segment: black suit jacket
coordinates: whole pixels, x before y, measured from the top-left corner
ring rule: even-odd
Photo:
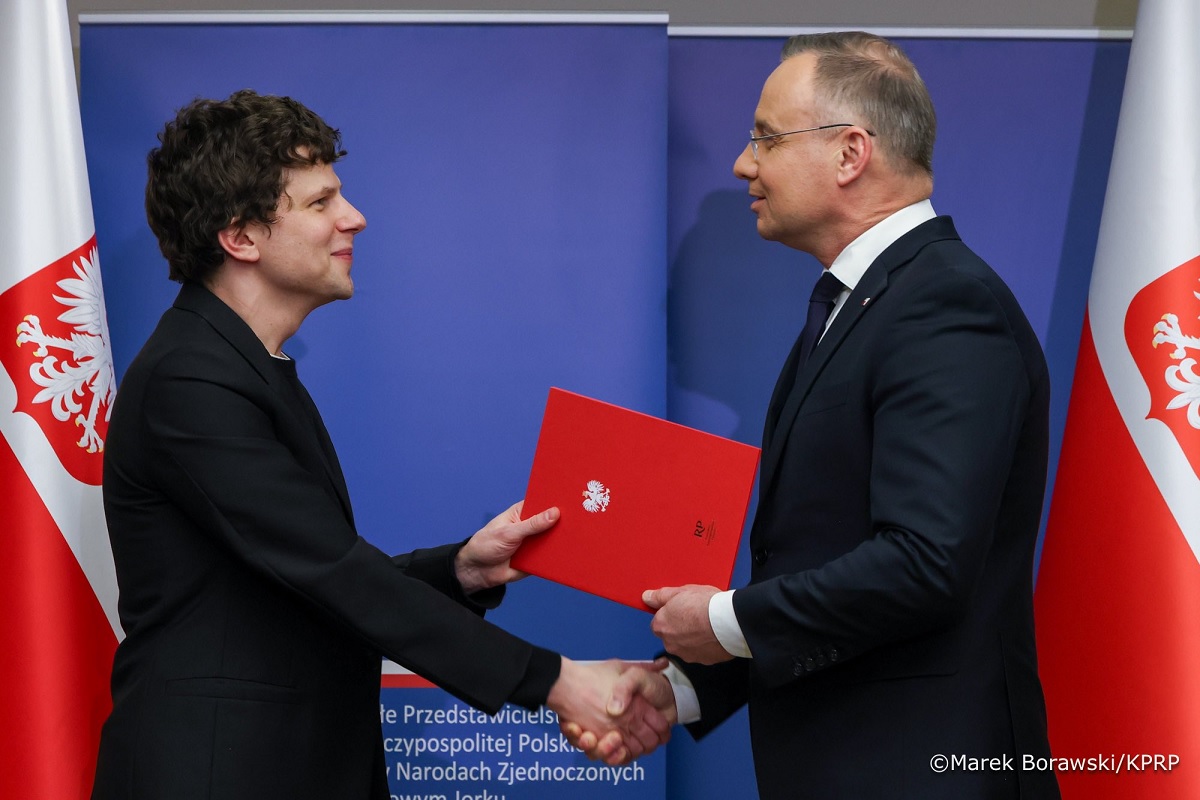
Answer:
[[[1017,303],[999,277],[961,242],[949,218],[935,218],[899,238],[870,266],[794,382],[782,378],[773,405],[782,406],[778,427],[765,433],[759,504],[750,537],[752,583],[734,594],[734,608],[754,657],[707,668],[685,667],[699,691],[703,718],[691,731],[701,736],[748,700],[758,785],[763,798],[943,798],[1058,797],[1053,773],[1023,770],[1023,756],[1048,756],[1044,703],[1037,672],[1032,613],[1032,563],[1046,476],[1049,384],[1041,347]],[[972,761],[940,773],[930,763],[938,755],[1001,759],[994,769],[970,770]]]
[[[473,706],[493,712],[510,699],[529,706],[542,702],[546,687],[536,685],[531,665],[549,655],[481,620],[483,609],[464,596],[453,574],[454,545],[390,558],[357,535],[341,470],[327,433],[291,365],[272,359],[247,325],[207,289],[188,283],[129,368],[113,408],[105,459],[104,502],[120,590],[119,614],[126,634],[116,653],[112,680],[113,712],[104,726],[93,798],[100,800],[223,798],[313,800],[387,798],[379,712],[381,654],[436,682]]]

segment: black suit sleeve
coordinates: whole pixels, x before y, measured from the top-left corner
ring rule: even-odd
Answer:
[[[419,552],[394,560],[358,536],[322,471],[309,424],[293,415],[264,381],[248,378],[249,369],[232,369],[229,360],[207,349],[178,349],[158,362],[146,388],[144,430],[151,447],[155,478],[170,501],[246,566],[297,596],[379,652],[475,706],[492,712],[514,697],[536,706],[557,676],[557,658],[481,620],[478,611],[450,600],[457,582],[452,579],[451,548]]]
[[[506,592],[506,585],[497,586],[468,595],[464,592],[455,572],[454,563],[457,553],[467,544],[465,540],[457,544],[431,548],[423,548],[393,557],[393,563],[410,577],[423,581],[462,605],[482,616],[486,611],[498,607]]]
[[[698,740],[717,727],[747,703],[749,683],[749,661],[739,658],[709,666],[686,663],[677,658],[671,657],[676,666],[683,671],[695,690],[701,705],[701,719],[685,726],[690,735]]]

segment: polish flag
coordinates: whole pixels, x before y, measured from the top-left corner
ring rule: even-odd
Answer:
[[[1039,660],[1047,703],[1051,745],[1064,795],[1089,800],[1200,799],[1200,367],[1200,46],[1200,4],[1193,0],[1140,0],[1069,413],[1035,596]]]
[[[116,612],[116,582],[101,503],[102,450],[115,387],[83,147],[79,109],[65,0],[4,0],[0,5],[0,196],[0,470],[0,760],[0,794],[9,798],[85,799],[91,792],[100,727],[110,708],[109,682],[113,653],[121,634]]]

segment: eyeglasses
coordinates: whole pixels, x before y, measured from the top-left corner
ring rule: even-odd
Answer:
[[[854,123],[837,123],[791,131],[757,136],[752,128],[750,132],[750,145],[754,159],[757,161],[759,152],[759,142],[767,140],[775,140],[788,135],[844,127],[853,127]],[[870,136],[875,136],[875,132],[865,129]]]

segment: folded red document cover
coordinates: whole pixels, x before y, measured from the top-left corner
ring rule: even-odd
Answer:
[[[641,598],[643,590],[690,584],[729,586],[753,486],[759,455],[757,448],[557,388],[550,389],[523,508],[527,517],[555,505],[562,511],[559,523],[549,531],[526,541],[510,562],[514,568],[646,611]]]

